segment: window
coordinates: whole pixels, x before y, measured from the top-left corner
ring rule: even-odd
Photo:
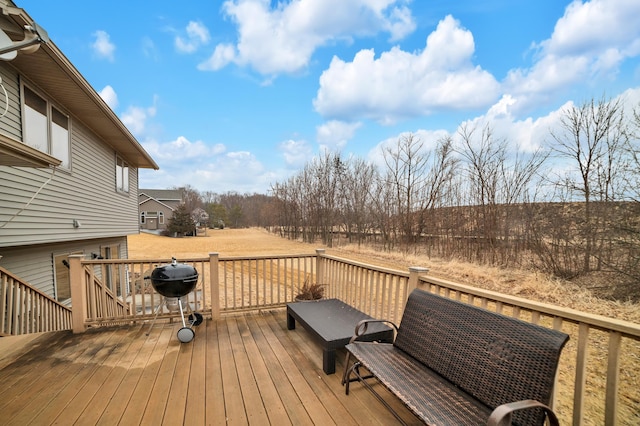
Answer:
[[[69,118],[65,114],[27,87],[23,85],[24,101],[24,111],[23,118],[24,142],[28,145],[61,160],[61,167],[70,168],[70,143]]]
[[[116,190],[119,192],[129,193],[129,168],[127,164],[118,156],[116,158]]]

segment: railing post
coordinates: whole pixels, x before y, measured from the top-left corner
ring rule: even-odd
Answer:
[[[332,298],[332,294],[330,293],[331,289],[328,284],[324,280],[325,271],[324,270],[324,258],[322,257],[326,251],[325,249],[316,249],[316,283],[326,285],[325,290],[325,295]]]
[[[418,287],[419,281],[420,276],[427,273],[429,269],[425,267],[420,267],[414,266],[409,268],[409,276],[407,292],[407,298],[412,291]]]
[[[316,249],[316,283],[322,284],[326,284],[324,281],[324,259],[322,256],[325,254],[326,250],[324,249]]]
[[[87,290],[83,272],[84,268],[81,262],[84,256],[84,255],[77,254],[68,256],[69,262],[70,286],[72,306],[72,329],[73,333],[81,333],[86,331],[85,319],[87,318]]]
[[[210,273],[210,299],[212,316],[212,320],[216,320],[220,319],[221,315],[219,291],[219,253],[215,252],[209,253]]]

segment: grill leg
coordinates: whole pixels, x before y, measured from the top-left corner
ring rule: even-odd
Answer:
[[[150,325],[148,330],[146,334],[146,336],[149,336],[151,330],[157,319],[158,314],[160,309],[165,303],[164,296],[161,301],[156,308],[154,318]]]
[[[185,321],[183,308],[182,307],[182,303],[181,299],[178,299],[178,303],[180,311],[183,327],[185,327],[187,326]]]

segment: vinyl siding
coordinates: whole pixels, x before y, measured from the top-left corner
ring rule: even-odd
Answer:
[[[11,68],[0,66],[0,76],[2,79],[2,85],[7,92],[9,100],[9,106],[6,115],[0,119],[0,132],[9,137],[16,140],[22,140],[22,131],[20,118],[19,85],[18,75]],[[5,111],[6,101],[4,91],[0,90],[0,114]]]
[[[54,256],[76,252],[83,252],[88,258],[93,253],[99,253],[103,246],[120,245],[119,258],[127,258],[127,241],[126,237],[115,238],[72,242],[31,247],[22,247],[0,248],[0,255],[4,256],[0,260],[0,265],[38,289],[52,297],[56,296],[54,288],[54,271],[53,262]]]
[[[140,224],[141,229],[151,229],[162,230],[166,229],[169,221],[173,215],[173,211],[165,205],[156,201],[152,199],[148,199],[141,203],[139,207],[139,211],[148,213],[149,212],[163,213],[163,223],[160,223],[160,217],[150,218],[147,215],[147,219],[144,224]],[[152,221],[156,221],[154,226],[152,226]]]
[[[116,152],[99,139],[74,117],[70,117],[71,151],[71,169],[39,169],[0,166],[0,247],[18,246],[119,236],[138,232],[138,201],[137,197],[138,177],[137,168],[129,167],[130,192],[126,194],[116,192],[115,170]],[[1,128],[7,133],[16,126],[8,126],[3,119]],[[82,223],[78,229],[73,227],[74,219]],[[10,87],[11,83],[3,78],[4,87]],[[25,207],[39,190],[38,195]]]

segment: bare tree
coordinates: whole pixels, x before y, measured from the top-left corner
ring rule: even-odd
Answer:
[[[340,212],[344,228],[350,242],[355,238],[358,244],[363,242],[367,233],[372,232],[372,219],[369,213],[370,211],[372,187],[377,175],[377,171],[375,167],[361,159],[357,158],[352,158],[346,165],[346,167],[341,176],[340,189],[337,194],[338,198]]]
[[[198,191],[194,188],[189,185],[183,186],[185,187],[173,188],[181,191],[183,203],[187,211],[190,212],[199,207],[203,207],[203,202],[201,197]]]
[[[477,207],[472,209],[475,218],[477,236],[485,245],[477,244],[478,257],[485,253],[491,256],[490,261],[494,262],[495,258],[499,224],[499,210],[498,206],[500,194],[501,176],[501,170],[506,159],[506,151],[507,145],[505,140],[496,140],[493,136],[492,130],[487,124],[477,136],[477,127],[469,125],[463,125],[459,130],[458,134],[461,142],[461,147],[458,152],[463,156],[466,173],[470,187],[471,203]],[[476,239],[470,239],[470,243]]]
[[[511,148],[507,140],[495,138],[489,124],[479,132],[477,127],[463,124],[458,133],[461,143],[459,150],[465,165],[468,195],[470,204],[469,217],[474,218],[472,225],[475,229],[468,239],[469,244],[476,244],[476,255],[478,259],[505,265],[519,261],[519,251],[526,247],[519,243],[524,236],[520,224],[527,219],[523,207],[517,204],[527,200],[535,178],[549,155],[539,149],[530,153],[525,153],[516,148]],[[516,230],[520,230],[519,236]]]
[[[427,184],[428,161],[430,153],[425,151],[423,142],[413,134],[401,136],[394,147],[385,147],[382,152],[386,166],[386,172],[385,177],[387,181],[394,189],[394,199],[395,217],[398,222],[403,241],[407,246],[415,241],[419,234],[415,218],[415,213],[424,210],[425,195]]]
[[[606,219],[607,203],[615,199],[617,181],[619,177],[618,162],[623,155],[622,150],[624,138],[624,111],[620,101],[613,101],[602,98],[598,101],[592,100],[579,106],[572,106],[563,111],[559,130],[551,133],[554,143],[552,149],[561,160],[569,161],[573,166],[572,171],[561,177],[559,183],[565,186],[575,199],[583,202],[581,220],[578,224],[583,259],[581,272],[589,272],[592,268],[592,259],[601,257],[599,250],[602,246]]]

